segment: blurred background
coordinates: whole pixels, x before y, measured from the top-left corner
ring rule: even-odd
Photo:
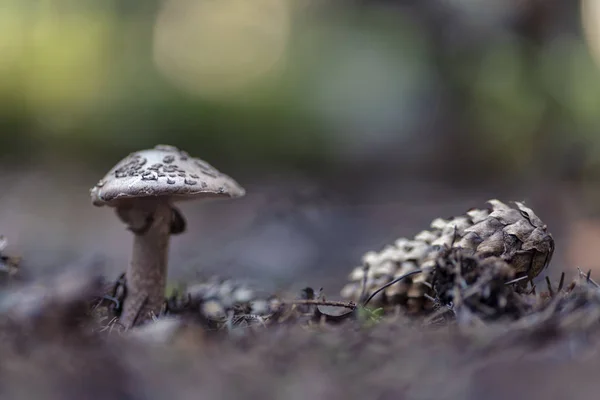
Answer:
[[[411,236],[428,227],[431,220],[463,213],[469,207],[484,207],[486,199],[525,200],[548,225],[558,243],[549,274],[556,280],[562,270],[600,268],[600,5],[597,0],[386,0],[0,0],[0,232],[10,240],[7,252],[24,256],[24,265],[37,273],[51,273],[58,268],[92,268],[115,278],[128,264],[132,238],[111,209],[92,207],[88,190],[127,153],[163,143],[180,147],[234,177],[247,189],[247,196],[238,200],[183,204],[181,208],[188,220],[188,232],[173,238],[170,259],[170,279],[193,280],[213,273],[256,280],[266,287],[322,287],[333,297],[365,251],[379,249],[400,236]]]

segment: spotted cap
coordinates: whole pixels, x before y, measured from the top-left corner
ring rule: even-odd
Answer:
[[[198,198],[215,197],[227,197],[234,198],[244,196],[245,190],[232,178],[222,173],[206,162],[200,159],[192,157],[184,151],[169,145],[158,145],[153,148],[132,153],[115,165],[90,191],[93,205],[98,206],[115,206],[122,200],[144,197],[159,196],[169,196],[174,201]]]

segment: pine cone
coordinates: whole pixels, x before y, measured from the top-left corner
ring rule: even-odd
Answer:
[[[369,252],[363,256],[363,265],[355,268],[349,276],[350,281],[341,291],[342,297],[359,302],[363,287],[363,279],[366,273],[365,296],[369,295],[379,288],[392,280],[412,271],[425,267],[434,267],[439,256],[450,248],[463,248],[466,254],[485,258],[495,256],[506,262],[515,272],[516,278],[526,275],[530,278],[519,283],[524,287],[529,279],[536,277],[549,263],[554,250],[554,241],[541,220],[529,208],[516,201],[513,208],[495,199],[487,202],[491,206],[486,209],[471,209],[464,215],[446,219],[438,218],[431,222],[430,230],[420,232],[411,240],[403,238],[399,239],[392,245],[388,245],[380,252]],[[425,295],[435,296],[431,285],[432,269],[407,278],[387,288],[372,299],[370,304],[381,306],[389,306],[400,305],[410,312],[418,312],[430,309],[433,305]]]
[[[442,304],[453,307],[456,312],[460,312],[460,307],[466,307],[469,313],[477,314],[483,321],[505,317],[515,319],[521,317],[529,308],[522,298],[516,294],[511,286],[505,284],[514,279],[516,273],[514,269],[499,257],[492,256],[485,258],[478,254],[471,254],[472,251],[456,247],[443,252],[438,258],[432,279],[432,285],[437,298]]]

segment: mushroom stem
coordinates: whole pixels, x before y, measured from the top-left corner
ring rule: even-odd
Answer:
[[[133,252],[130,264],[126,273],[127,295],[124,302],[120,321],[127,329],[140,324],[152,318],[152,314],[158,315],[163,307],[166,284],[167,263],[172,215],[170,203],[164,199],[143,199],[151,201],[136,201],[135,208],[131,208],[129,215],[139,218],[143,215],[152,217],[146,219],[149,225],[138,233],[134,234]],[[130,227],[137,225],[135,221],[128,221]]]

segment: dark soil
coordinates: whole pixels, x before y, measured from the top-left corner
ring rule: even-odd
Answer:
[[[105,289],[101,279],[70,272],[51,281],[8,284],[1,297],[0,342],[0,399],[163,399],[167,398],[188,399],[330,399],[334,398],[363,399],[579,399],[596,398],[600,382],[595,376],[600,364],[600,291],[592,280],[582,276],[558,292],[557,287],[543,295],[516,294],[531,310],[514,319],[514,308],[507,308],[510,318],[487,320],[473,301],[438,309],[437,315],[451,314],[449,318],[407,317],[395,310],[380,318],[361,309],[332,313],[334,309],[352,307],[317,306],[283,301],[280,311],[268,318],[232,324],[208,324],[205,318],[190,312],[162,316],[156,321],[123,334],[114,323],[107,322],[110,310],[100,319],[97,307],[92,313],[90,306]]]

